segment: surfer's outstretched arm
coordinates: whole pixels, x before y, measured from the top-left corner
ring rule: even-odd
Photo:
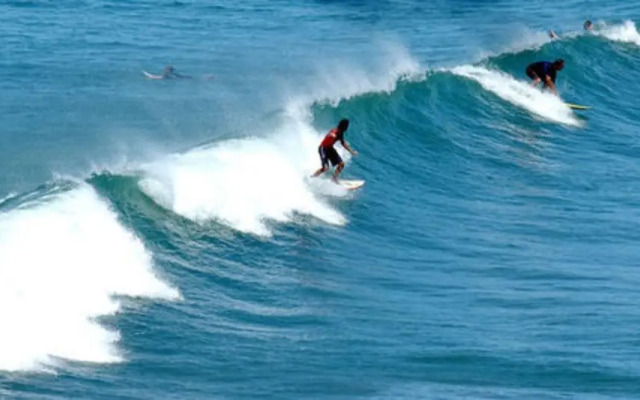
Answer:
[[[353,150],[346,141],[342,140],[341,139],[341,143],[343,147],[353,155],[358,155],[357,151]]]

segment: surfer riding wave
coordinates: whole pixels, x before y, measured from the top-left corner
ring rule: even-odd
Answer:
[[[344,162],[334,147],[334,145],[338,140],[345,149],[349,151],[354,156],[358,154],[355,150],[354,151],[344,139],[344,134],[347,130],[349,126],[349,119],[342,119],[339,123],[337,127],[329,131],[322,141],[318,149],[321,162],[321,168],[316,171],[311,177],[316,177],[327,171],[331,166],[337,167],[332,178],[334,182],[338,183],[338,178],[344,166]]]
[[[532,79],[531,85],[535,87],[538,83],[543,82],[544,87],[549,87],[557,96],[557,90],[555,84],[557,71],[564,69],[564,59],[556,59],[553,63],[546,61],[541,61],[528,65],[525,71],[528,77]]]

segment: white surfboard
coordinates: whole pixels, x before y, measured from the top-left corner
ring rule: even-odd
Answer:
[[[158,75],[155,75],[143,70],[142,72],[146,77],[150,79],[154,79],[159,80],[157,79],[162,79],[162,76]]]
[[[339,180],[339,184],[344,187],[348,190],[353,190],[357,189],[361,187],[365,184],[365,180]]]

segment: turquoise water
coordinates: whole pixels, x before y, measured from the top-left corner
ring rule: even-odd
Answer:
[[[206,2],[202,1],[77,1],[11,1],[0,4],[3,17],[0,68],[0,310],[0,398],[41,399],[81,398],[164,399],[612,399],[640,397],[638,259],[640,170],[637,166],[640,64],[639,4],[632,2],[563,2],[552,7],[535,2],[299,1]],[[348,193],[324,179],[307,179],[319,165],[316,149],[323,135],[343,117],[352,119],[346,138],[360,155],[347,158],[344,177],[367,180],[363,189]],[[572,112],[555,96],[529,88],[524,72],[527,63],[561,57],[567,61],[557,80],[561,100],[592,106],[588,112]],[[155,81],[145,79],[142,70],[158,74],[167,63],[194,79]],[[580,30],[586,17],[597,23],[593,34]],[[545,33],[551,28],[562,35],[553,42]]]

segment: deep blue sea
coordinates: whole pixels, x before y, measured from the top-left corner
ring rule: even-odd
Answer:
[[[11,399],[629,399],[640,398],[640,4],[638,0],[501,1],[441,0],[247,0],[3,0],[0,5],[0,399]],[[348,192],[325,177],[308,178],[320,165],[317,148],[322,138],[343,117],[352,121],[345,138],[359,154],[353,157],[337,145],[346,162],[343,178],[366,180],[363,188]],[[559,97],[530,86],[524,70],[529,63],[560,58],[567,62],[557,79]],[[148,80],[142,71],[159,75],[167,64],[192,79]],[[591,106],[587,111],[572,111],[564,102]],[[594,21],[593,32],[581,28],[586,18]]]

